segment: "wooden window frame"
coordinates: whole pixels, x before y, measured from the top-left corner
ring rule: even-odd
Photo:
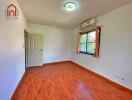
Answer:
[[[98,57],[99,57],[100,46],[100,42],[101,32],[101,28],[102,27],[98,26],[96,28],[96,46],[95,55],[93,56]]]
[[[81,32],[78,33],[78,39],[77,52],[79,55],[80,53],[85,54],[92,55],[96,57],[99,57],[100,43],[100,39],[101,27],[97,26],[95,30],[90,31],[85,33]],[[85,52],[81,52],[80,49],[80,38],[82,34],[87,34],[88,35],[90,33],[88,32],[93,32],[91,31],[96,31],[96,35],[95,46],[96,44],[95,53],[93,54]],[[86,49],[87,49],[87,42],[86,44]],[[87,37],[88,37],[89,36],[87,36]],[[87,38],[87,40],[88,40],[88,39]],[[86,50],[86,51],[87,51],[87,50]]]

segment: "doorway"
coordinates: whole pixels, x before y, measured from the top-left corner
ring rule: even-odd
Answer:
[[[31,67],[42,66],[43,64],[43,35],[41,34],[34,34],[26,32],[25,33],[25,61],[26,69],[27,67]]]

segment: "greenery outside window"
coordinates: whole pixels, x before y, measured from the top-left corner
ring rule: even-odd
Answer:
[[[78,53],[88,54],[91,55],[95,55],[93,56],[97,57],[99,56],[99,52],[100,40],[100,36],[101,28],[99,27],[95,28],[97,29],[87,32],[80,32],[79,35],[78,49]]]
[[[83,33],[80,38],[80,53],[83,53],[93,55],[95,54],[96,45],[95,41],[96,43],[96,30],[93,31],[84,33]]]

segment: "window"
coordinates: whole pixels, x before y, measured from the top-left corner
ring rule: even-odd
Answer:
[[[99,50],[100,36],[100,31],[101,31],[100,27],[96,27],[98,28],[92,31],[87,32],[79,33],[79,37],[78,48],[78,53],[89,54],[89,55],[93,55],[97,57],[99,56]]]
[[[83,33],[80,38],[80,53],[84,53],[94,55],[95,53],[95,49],[96,45],[95,47],[96,43],[95,44],[96,36],[96,31],[90,31],[92,32]]]

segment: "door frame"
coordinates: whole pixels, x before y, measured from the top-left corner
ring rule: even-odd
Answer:
[[[27,69],[28,57],[28,50],[27,52],[28,45],[27,40],[28,42],[28,33],[26,29],[24,29],[24,42],[25,54],[25,71]]]

